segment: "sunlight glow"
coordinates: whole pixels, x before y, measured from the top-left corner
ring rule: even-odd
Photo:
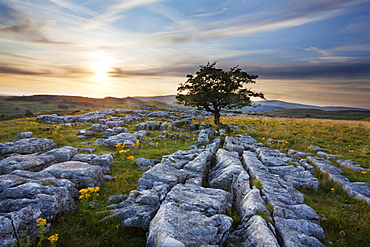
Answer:
[[[110,78],[107,72],[110,70],[115,60],[114,58],[109,55],[111,54],[104,52],[100,51],[91,55],[93,60],[92,67],[92,69],[95,74],[92,78],[91,80],[100,84],[109,84],[107,83],[110,79]]]

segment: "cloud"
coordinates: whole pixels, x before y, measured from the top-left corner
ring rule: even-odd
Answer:
[[[274,66],[256,67],[252,69],[253,73],[257,73],[262,78],[273,78],[277,79],[292,78],[323,78],[321,79],[329,78],[370,78],[370,62],[360,60],[355,62],[343,64],[339,63],[329,63],[307,64],[286,65],[280,66]]]
[[[311,48],[306,48],[303,50],[310,51],[314,51],[324,56],[329,56],[333,53],[331,52],[320,49],[316,47],[309,47]]]
[[[184,29],[181,21],[174,22],[164,31],[152,34],[151,40],[158,40],[158,42],[165,42],[172,45],[178,45],[186,43],[210,41],[232,37],[243,36],[278,30],[286,28],[294,27],[334,17],[343,13],[348,6],[355,4],[364,2],[365,0],[342,0],[338,1],[310,1],[305,3],[299,2],[292,2],[284,8],[275,8],[272,5],[269,11],[257,9],[254,10],[255,13],[248,12],[244,15],[242,14],[218,21],[207,20],[200,22],[199,20],[187,21],[187,23],[193,23],[194,26]],[[179,34],[179,29],[182,32]]]
[[[79,78],[85,76],[91,76],[94,74],[90,71],[82,68],[73,67],[69,66],[51,66],[47,69],[43,68],[35,68],[25,69],[26,66],[22,66],[13,64],[5,63],[0,63],[0,75],[9,75],[32,76],[52,77],[67,78]]]
[[[149,5],[158,2],[163,1],[165,0],[121,0],[117,2],[119,3],[114,4],[109,7],[107,11],[100,15],[95,17],[87,22],[84,26],[84,28],[89,29],[95,28],[104,25],[114,22],[121,18],[122,18],[122,13],[130,9],[141,6]]]
[[[6,9],[3,13],[2,21],[6,27],[0,28],[0,34],[5,35],[8,39],[12,40],[16,40],[20,38],[23,40],[37,43],[50,44],[56,44],[61,45],[59,44],[68,45],[72,43],[64,42],[53,41],[46,37],[42,31],[47,24],[46,22],[36,20],[25,15],[7,6],[0,6]]]

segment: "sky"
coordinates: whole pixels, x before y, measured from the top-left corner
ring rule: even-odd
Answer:
[[[109,96],[117,97],[167,95],[176,94],[179,84],[185,82],[188,74],[194,74],[202,64],[217,61],[216,67],[227,70],[238,65],[244,71],[258,76],[257,83],[250,86],[253,91],[263,92],[268,100],[277,100],[322,106],[344,106],[370,108],[370,0],[209,0],[19,0],[0,0],[0,95],[24,95],[45,94],[76,95],[101,98]]]

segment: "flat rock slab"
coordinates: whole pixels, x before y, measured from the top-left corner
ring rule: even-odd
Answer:
[[[29,154],[27,155],[16,155],[6,158],[5,159],[0,161],[0,173],[6,174],[10,173],[15,170],[25,170],[37,172],[55,163],[55,157],[51,155],[43,155]]]
[[[54,141],[49,139],[43,138],[25,138],[27,139],[22,139],[11,142],[0,143],[0,155],[5,155],[14,153],[23,154],[30,154],[38,152],[42,152],[50,150],[56,147],[57,145]]]
[[[162,205],[154,218],[151,222],[147,238],[147,247],[172,246],[201,246],[214,245],[221,246],[225,238],[225,236],[231,228],[232,220],[230,217],[222,214],[217,214],[210,217],[205,216],[203,213],[195,211],[188,211],[180,206],[182,205],[175,202],[171,202]]]
[[[210,216],[216,214],[225,213],[226,209],[231,208],[231,194],[225,191],[220,189],[208,188],[201,187],[197,185],[191,184],[178,184],[168,193],[165,199],[164,203],[174,202],[179,204],[179,207],[184,209],[188,211],[196,211],[203,212],[205,215]]]
[[[74,161],[68,161],[66,162],[58,163],[51,166],[41,171],[43,172],[51,174],[57,178],[67,179],[71,181],[75,184],[77,189],[80,189],[88,187],[95,187],[100,186],[103,177],[102,168],[99,166],[94,166],[84,162]]]

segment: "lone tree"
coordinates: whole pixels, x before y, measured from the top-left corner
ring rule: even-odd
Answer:
[[[223,108],[228,109],[233,109],[251,105],[250,97],[258,97],[265,99],[263,93],[257,93],[250,90],[250,88],[245,88],[245,85],[251,83],[256,83],[255,80],[259,75],[251,75],[243,71],[237,66],[227,71],[215,68],[216,62],[211,63],[209,61],[206,65],[202,65],[195,75],[191,74],[187,75],[188,80],[184,83],[181,83],[177,90],[179,92],[176,97],[178,103],[188,106],[198,107],[214,114],[214,123],[223,128],[227,128],[227,125],[222,124],[220,121],[220,112]],[[179,94],[182,92],[186,92],[186,94]]]

